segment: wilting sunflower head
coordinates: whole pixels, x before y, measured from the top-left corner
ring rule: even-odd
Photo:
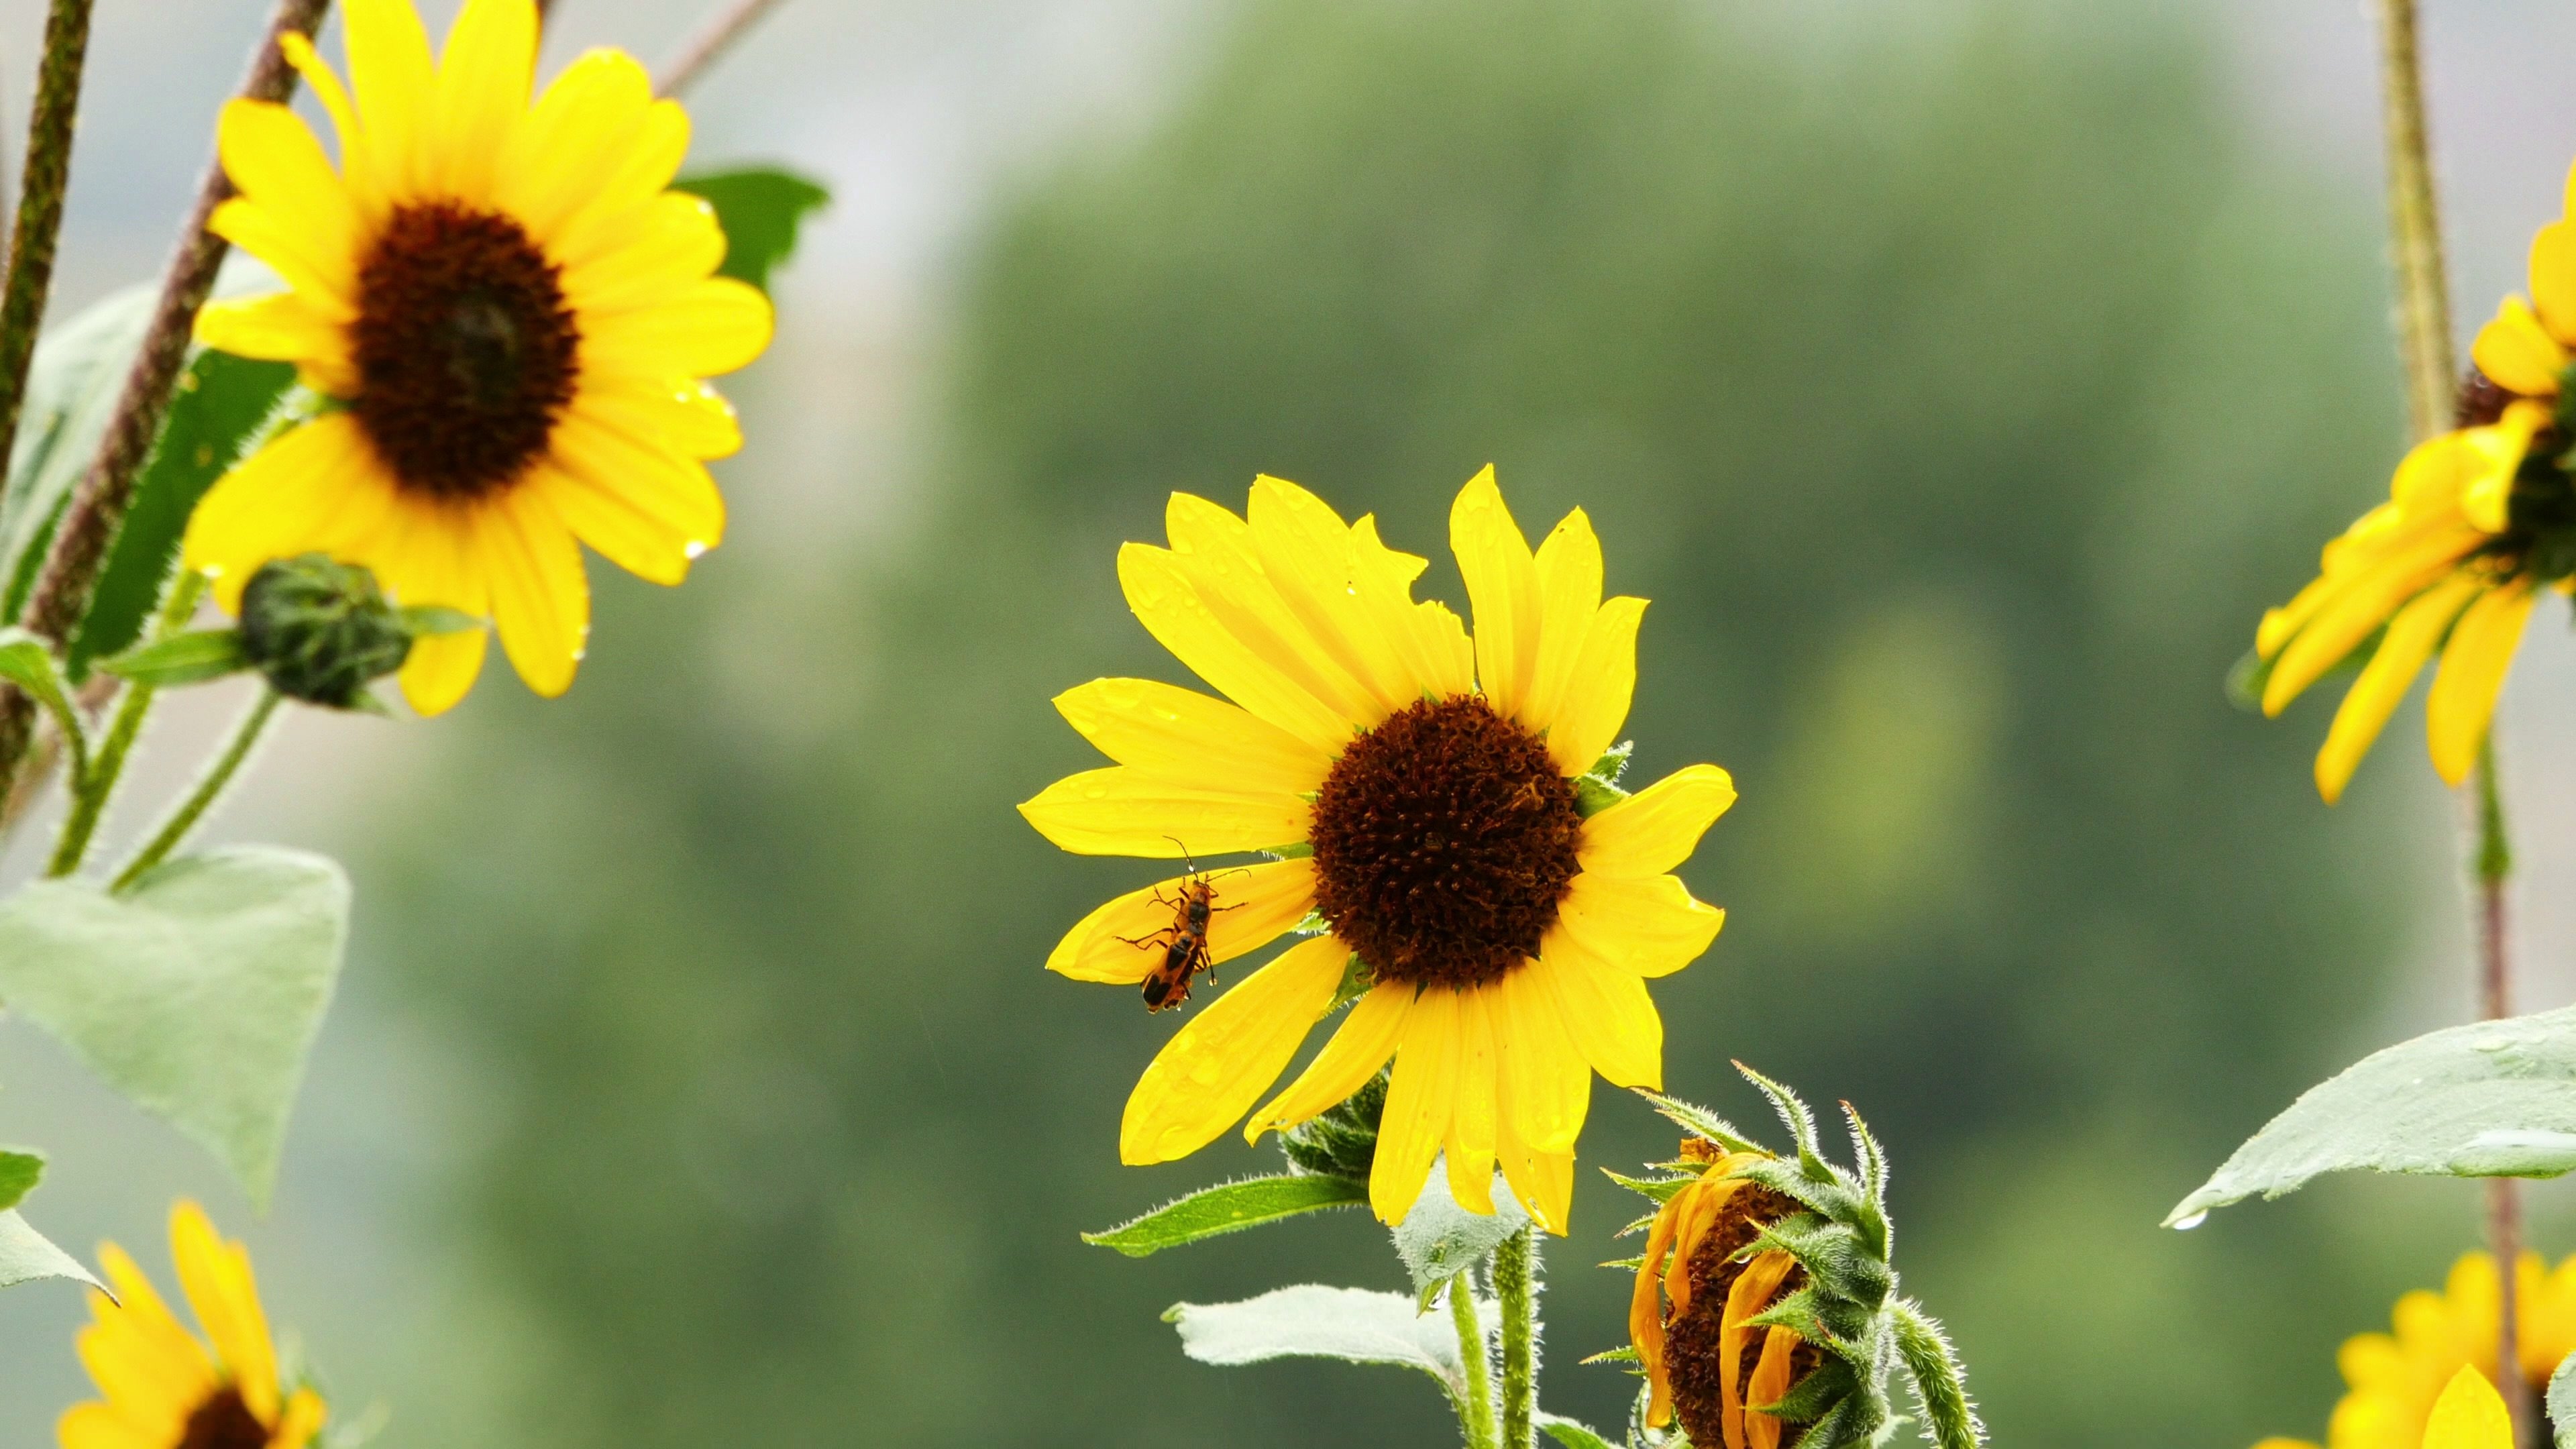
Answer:
[[[1655,1201],[1645,1252],[1637,1262],[1629,1325],[1637,1366],[1648,1380],[1647,1426],[1660,1429],[1678,1422],[1692,1444],[1709,1449],[1825,1449],[1876,1442],[1893,1414],[1888,1388],[1899,1357],[1896,1284],[1884,1198],[1885,1164],[1879,1145],[1846,1103],[1857,1170],[1829,1164],[1818,1152],[1812,1115],[1795,1094],[1738,1064],[1741,1071],[1770,1097],[1797,1143],[1793,1157],[1777,1157],[1705,1110],[1658,1097],[1654,1103],[1691,1133],[1659,1177],[1614,1179]]]
[[[102,1245],[100,1258],[121,1303],[95,1291],[89,1294],[95,1321],[79,1333],[78,1349],[104,1397],[67,1410],[57,1428],[62,1449],[303,1449],[325,1423],[325,1403],[311,1388],[281,1383],[277,1356],[246,1252],[240,1244],[223,1242],[197,1204],[182,1200],[171,1213],[172,1252],[179,1280],[204,1336],[202,1340],[182,1326],[132,1259],[114,1244]]]
[[[352,0],[346,7],[350,87],[296,34],[283,47],[337,125],[338,163],[288,107],[236,99],[220,118],[219,154],[240,195],[215,212],[213,230],[269,263],[291,290],[206,306],[196,324],[201,343],[245,356],[288,361],[327,404],[232,469],[197,507],[183,548],[186,565],[209,573],[227,610],[262,562],[315,551],[369,567],[401,605],[444,607],[493,622],[519,675],[542,695],[567,689],[585,645],[589,607],[581,544],[649,580],[675,584],[724,531],[724,506],[703,463],[740,447],[733,411],[702,379],[744,366],[767,345],[772,311],[757,289],[716,275],[727,241],[705,201],[667,189],[687,148],[689,120],[675,102],[655,99],[642,65],[614,49],[585,53],[531,102],[539,23],[533,0],[467,0],[437,58],[410,0]],[[473,683],[487,640],[478,628],[422,639],[401,671],[405,695],[425,714],[449,708]]]
[[[2473,1252],[2458,1259],[2441,1291],[2410,1291],[2393,1307],[2391,1332],[2359,1334],[2345,1341],[2337,1357],[2347,1388],[2329,1417],[2325,1449],[2414,1449],[2430,1442],[2427,1430],[2448,1387],[2465,1372],[2473,1372],[2482,1386],[2492,1384],[2502,1371],[2497,1360],[2500,1281],[2491,1255]],[[2524,1254],[2517,1269],[2517,1366],[2539,1404],[2554,1369],[2576,1349],[2576,1255],[2548,1270],[2537,1254]],[[2316,1449],[2303,1441],[2272,1438],[2257,1449]]]
[[[1250,1117],[1248,1135],[1307,1121],[1345,1101],[1393,1061],[1369,1176],[1379,1217],[1400,1222],[1443,1155],[1455,1197],[1488,1212],[1496,1168],[1535,1217],[1562,1233],[1593,1071],[1624,1087],[1659,1084],[1662,1026],[1644,982],[1680,969],[1710,946],[1724,914],[1694,899],[1673,872],[1735,795],[1724,770],[1694,764],[1631,796],[1617,786],[1643,599],[1603,596],[1603,555],[1585,514],[1571,512],[1533,552],[1486,469],[1457,496],[1449,529],[1476,619],[1473,637],[1448,607],[1411,596],[1426,559],[1386,548],[1371,516],[1349,524],[1310,492],[1273,477],[1256,480],[1244,516],[1184,493],[1170,500],[1167,547],[1129,543],[1117,563],[1128,604],[1155,637],[1226,699],[1137,678],[1096,680],[1054,701],[1071,724],[1117,763],[1061,780],[1019,808],[1034,826],[1065,850],[1187,860],[1190,873],[1115,898],[1073,927],[1046,964],[1073,978],[1144,987],[1151,1004],[1292,931],[1306,937],[1192,1016],[1150,1065],[1127,1103],[1119,1149],[1128,1163],[1164,1162],[1198,1150],[1248,1112],[1284,1071],[1315,1023],[1347,1001],[1351,1012],[1298,1079]],[[1198,862],[1246,852],[1269,857],[1251,865]]]
[[[2576,392],[2568,381],[2576,357],[2576,220],[2560,219],[2538,232],[2528,262],[2533,301],[2509,297],[2474,341],[2472,370],[2461,390],[2456,428],[2415,446],[2397,468],[2390,497],[2324,549],[2319,576],[2287,604],[2267,612],[2258,629],[2255,680],[2264,712],[2275,715],[2321,677],[2348,663],[2360,665],[2316,761],[2316,781],[2326,801],[2334,802],[2425,664],[2441,656],[2427,705],[2432,760],[2444,780],[2457,786],[2478,759],[2508,669],[2541,588],[2568,591],[2576,566]],[[2576,176],[2571,176],[2570,215],[2576,215]]]

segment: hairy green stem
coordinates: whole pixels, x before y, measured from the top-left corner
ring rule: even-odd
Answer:
[[[2401,359],[2405,370],[2412,433],[2419,441],[2450,426],[2457,384],[2450,325],[2444,253],[2425,116],[2416,0],[2379,0],[2383,102],[2393,266],[2396,272]]]
[[[1475,1304],[1471,1272],[1462,1271],[1450,1283],[1447,1290],[1465,1384],[1463,1397],[1457,1404],[1463,1437],[1468,1449],[1495,1449],[1495,1431],[1487,1344]]]
[[[55,877],[70,875],[80,867],[158,692],[152,684],[134,683],[125,686],[109,729],[86,768],[76,759],[71,770],[73,797],[47,873]],[[206,591],[206,576],[191,570],[181,572],[163,605],[149,639],[165,639],[184,627]]]
[[[1495,1249],[1492,1275],[1501,1310],[1502,1365],[1501,1449],[1531,1449],[1536,1404],[1535,1363],[1535,1306],[1538,1290],[1538,1253],[1534,1226],[1525,1226]]]
[[[1962,1371],[1941,1327],[1909,1299],[1899,1299],[1893,1308],[1897,1348],[1915,1388],[1928,1435],[1939,1449],[1979,1449],[1984,1432],[1965,1390]]]
[[[63,211],[94,0],[55,0],[49,9],[11,239],[6,284],[0,288],[0,461],[10,456],[21,415],[30,361],[49,295]]]
[[[263,685],[257,700],[236,725],[230,738],[185,800],[165,820],[149,842],[117,874],[110,889],[123,890],[172,853],[220,797],[267,728],[283,696]]]

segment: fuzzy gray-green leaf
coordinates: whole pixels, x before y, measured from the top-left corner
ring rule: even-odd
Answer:
[[[1566,1449],[1617,1449],[1616,1445],[1596,1431],[1576,1420],[1542,1412],[1535,1415],[1535,1425]]]
[[[1415,1204],[1391,1235],[1418,1294],[1425,1295],[1466,1269],[1484,1260],[1500,1244],[1529,1223],[1528,1215],[1496,1179],[1493,1195],[1495,1213],[1478,1214],[1459,1204],[1451,1192],[1444,1168],[1435,1167]]]
[[[2169,1227],[2254,1195],[2280,1197],[2324,1173],[2357,1169],[2428,1175],[2553,1177],[2576,1169],[2576,1006],[2527,1016],[2447,1028],[2383,1049],[2307,1092],[2236,1151],[2205,1184],[2181,1201],[2164,1220]]]
[[[1163,1316],[1178,1328],[1185,1354],[1198,1362],[1230,1366],[1293,1357],[1324,1358],[1410,1367],[1432,1375],[1453,1390],[1463,1381],[1457,1334],[1448,1312],[1424,1315],[1406,1295],[1308,1284],[1278,1289],[1244,1301],[1217,1305],[1177,1304]],[[1489,1338],[1499,1318],[1497,1305],[1481,1298],[1476,1305]]]
[[[20,425],[8,462],[5,510],[0,512],[0,553],[5,553],[8,568],[0,577],[0,617],[19,618],[70,491],[89,464],[111,416],[129,366],[154,309],[157,288],[145,283],[115,293],[47,332],[36,346],[27,380]]]
[[[42,1279],[66,1279],[105,1289],[88,1269],[36,1231],[15,1210],[0,1210],[0,1288]]]
[[[187,631],[130,649],[95,663],[97,669],[128,681],[157,688],[191,684],[219,678],[250,668],[237,629],[224,628]]]
[[[1196,1192],[1116,1228],[1082,1235],[1083,1241],[1136,1257],[1316,1211],[1360,1205],[1368,1200],[1367,1184],[1331,1175],[1283,1174],[1223,1184]]]
[[[2559,1449],[2576,1449],[2576,1354],[2571,1354],[2556,1367],[2548,1383],[2545,1399],[2546,1414],[2552,1424],[2560,1426],[2554,1439]]]

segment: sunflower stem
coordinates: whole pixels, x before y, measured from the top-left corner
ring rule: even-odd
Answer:
[[[49,877],[72,875],[85,860],[89,846],[158,692],[152,684],[130,683],[124,689],[110,727],[85,770],[76,758],[72,768],[73,798],[47,871]],[[206,587],[205,575],[188,569],[179,575],[160,611],[151,638],[156,641],[179,631],[193,615]]]
[[[1456,1401],[1463,1437],[1468,1449],[1495,1449],[1495,1422],[1490,1381],[1489,1350],[1475,1305],[1471,1271],[1461,1271],[1449,1284],[1448,1295],[1465,1383],[1463,1397]]]
[[[64,203],[94,0],[54,0],[48,14],[11,241],[6,286],[0,289],[0,461],[9,458],[19,423],[33,349],[48,299]]]
[[[2405,371],[2412,433],[2419,441],[2450,427],[2457,384],[2450,324],[2444,253],[2425,116],[2416,0],[2380,0],[2383,100],[2393,267],[2396,271],[2401,360]]]
[[[1915,1388],[1928,1436],[1939,1449],[1977,1449],[1983,1441],[1983,1430],[1965,1390],[1962,1370],[1942,1328],[1911,1300],[1899,1298],[1893,1308],[1896,1346]]]
[[[256,701],[235,726],[231,736],[185,800],[167,817],[149,842],[116,874],[110,890],[122,891],[170,855],[221,796],[269,725],[283,696],[264,684]]]
[[[1502,1365],[1503,1384],[1501,1438],[1502,1449],[1531,1449],[1535,1409],[1535,1306],[1538,1290],[1538,1253],[1534,1226],[1525,1226],[1496,1248],[1491,1272],[1501,1309]]]
[[[2513,861],[2502,801],[2491,727],[2465,795],[2481,1016],[2492,1020],[2512,1014],[2507,894]],[[2546,1434],[2531,1382],[2517,1367],[2519,1360],[2519,1300],[2518,1265],[2521,1254],[2520,1183],[2512,1177],[2493,1177],[2485,1181],[2485,1235],[2499,1276],[2497,1386],[2511,1414],[2518,1445],[2544,1444]]]
[[[234,192],[219,156],[210,158],[165,274],[152,316],[95,457],[69,500],[22,621],[34,632],[58,645],[68,639],[87,611],[104,557],[131,503],[135,479],[152,452],[184,362],[196,314],[210,292],[229,245],[207,229],[214,210]],[[278,44],[285,32],[312,34],[329,8],[329,0],[277,0],[238,95],[246,99],[277,102],[290,95],[295,77]],[[0,797],[7,797],[32,743],[33,703],[13,687],[0,696]]]
[[[736,0],[712,16],[696,31],[662,72],[656,83],[656,95],[666,97],[679,95],[695,82],[706,69],[778,4],[778,0]]]

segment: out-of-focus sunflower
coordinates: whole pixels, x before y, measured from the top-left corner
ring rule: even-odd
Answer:
[[[219,154],[240,195],[215,213],[213,229],[274,267],[291,291],[206,306],[196,322],[200,342],[245,356],[288,361],[332,405],[264,446],[214,485],[189,524],[184,561],[212,575],[227,610],[260,563],[315,551],[370,567],[403,605],[442,605],[492,620],[519,675],[542,695],[568,688],[587,637],[589,602],[580,543],[652,581],[675,584],[724,531],[724,506],[702,461],[732,453],[742,441],[730,406],[701,380],[748,364],[769,341],[772,310],[756,288],[715,275],[727,242],[708,205],[668,188],[688,144],[689,121],[676,102],[655,99],[644,67],[623,52],[595,49],[576,60],[531,104],[539,19],[532,0],[466,0],[437,61],[411,0],[352,0],[345,6],[351,85],[346,91],[304,36],[285,36],[285,51],[335,121],[341,150],[336,168],[311,130],[287,107],[236,99],[220,117]],[[425,714],[451,707],[471,686],[485,654],[481,629],[421,639],[400,676],[407,698]]]
[[[2427,706],[2432,760],[2445,782],[2459,785],[2480,756],[2502,685],[2541,587],[2567,590],[2576,570],[2576,392],[2565,384],[2576,349],[2576,220],[2561,219],[2538,232],[2528,262],[2533,301],[2509,297],[2477,336],[2455,428],[2416,446],[2396,469],[2391,498],[2362,517],[2323,551],[2320,575],[2287,604],[2266,612],[2257,635],[2264,711],[2275,716],[2319,678],[2350,659],[2365,660],[2336,715],[2314,769],[2321,794],[2332,804],[2428,660],[2441,656]],[[2571,176],[2570,213],[2576,216],[2576,176]]]
[[[1349,525],[1309,492],[1273,477],[1255,481],[1245,517],[1184,493],[1170,499],[1167,549],[1130,542],[1118,556],[1124,596],[1149,632],[1232,703],[1154,681],[1107,678],[1060,695],[1058,710],[1117,765],[1067,777],[1020,807],[1047,839],[1070,851],[1165,858],[1261,850],[1279,858],[1170,880],[1114,899],[1072,928],[1047,965],[1073,978],[1133,985],[1190,953],[1189,900],[1206,891],[1205,965],[1223,964],[1304,923],[1324,928],[1237,984],[1173,1036],[1132,1091],[1121,1128],[1122,1160],[1150,1164],[1194,1153],[1252,1108],[1348,986],[1361,994],[1304,1074],[1251,1116],[1247,1136],[1316,1117],[1394,1062],[1371,1177],[1371,1202],[1382,1220],[1401,1221],[1443,1151],[1453,1194],[1487,1212],[1495,1167],[1540,1221],[1563,1232],[1592,1071],[1623,1087],[1659,1085],[1663,1027],[1644,982],[1679,969],[1707,949],[1724,919],[1670,875],[1735,795],[1725,771],[1697,764],[1626,798],[1588,778],[1617,737],[1633,695],[1635,640],[1644,600],[1602,597],[1602,553],[1585,514],[1573,511],[1533,554],[1486,468],[1456,498],[1450,536],[1474,609],[1473,639],[1452,611],[1410,593],[1427,560],[1387,549],[1369,516]]]
[[[2348,1389],[2329,1418],[2325,1449],[2418,1449],[2437,1400],[2463,1369],[2473,1369],[2487,1381],[2497,1376],[2499,1282],[2491,1256],[2473,1252],[2457,1261],[2442,1292],[2419,1290],[2404,1295],[2393,1308],[2391,1333],[2364,1333],[2346,1340],[2337,1359]],[[2517,1369],[2538,1394],[2563,1358],[2576,1351],[2576,1255],[2549,1272],[2536,1254],[2525,1254],[2517,1271]],[[2316,1449],[2308,1442],[2274,1437],[2256,1449]]]
[[[89,1297],[95,1320],[78,1337],[78,1353],[104,1397],[67,1410],[58,1426],[61,1449],[303,1449],[325,1422],[325,1404],[311,1388],[281,1384],[275,1350],[245,1249],[222,1240],[198,1205],[184,1200],[175,1206],[170,1220],[173,1256],[180,1282],[205,1337],[202,1342],[183,1327],[130,1257],[112,1243],[101,1246],[101,1261],[122,1304],[94,1290]]]

